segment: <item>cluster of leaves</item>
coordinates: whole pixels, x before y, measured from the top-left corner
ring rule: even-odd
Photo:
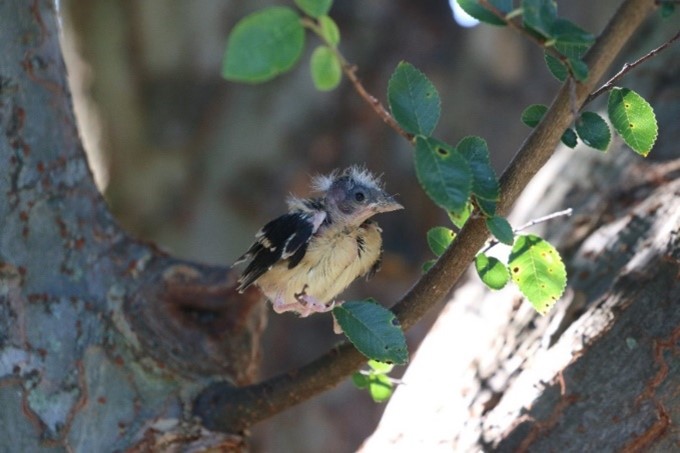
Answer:
[[[332,90],[340,83],[342,75],[342,61],[337,49],[340,39],[340,33],[336,24],[327,14],[332,4],[332,0],[295,0],[296,5],[306,16],[289,7],[269,7],[251,14],[240,20],[229,35],[222,73],[227,80],[250,83],[259,83],[267,81],[292,69],[302,56],[305,44],[305,27],[320,37],[324,43],[315,48],[310,58],[310,71],[316,88],[322,91]]]
[[[496,290],[502,289],[511,279],[539,314],[546,314],[563,293],[567,279],[566,270],[558,251],[548,242],[536,235],[513,235],[513,231],[508,226],[504,225],[500,228],[504,230],[502,243],[512,246],[507,263],[503,263],[497,258],[489,255],[484,251],[477,255],[474,262],[476,271],[484,284],[491,289]],[[427,240],[431,249],[436,256],[441,256],[453,240],[456,233],[448,227],[438,226],[430,230],[427,235]],[[429,268],[435,261],[431,260],[426,263],[424,269]]]
[[[394,390],[395,380],[388,375],[393,369],[394,365],[372,360],[368,360],[368,370],[363,370],[355,372],[352,376],[352,381],[358,388],[367,390],[375,402],[383,402],[390,398]]]
[[[544,315],[561,296],[566,285],[566,269],[557,251],[551,244],[534,234],[518,235],[505,218],[496,214],[496,205],[500,197],[498,180],[491,166],[486,142],[480,137],[466,137],[453,146],[433,136],[441,111],[440,96],[432,82],[410,63],[400,62],[389,80],[387,98],[395,129],[410,140],[414,148],[414,166],[419,182],[432,201],[446,211],[455,227],[460,229],[471,215],[483,216],[495,240],[475,257],[475,267],[482,281],[491,289],[500,289],[512,280],[537,311]],[[299,10],[287,7],[270,7],[251,14],[239,21],[229,36],[222,74],[229,80],[250,83],[264,82],[292,69],[300,59],[305,45],[305,30],[313,31],[323,42],[312,51],[310,65],[312,78],[318,90],[331,90],[341,82],[343,70],[351,77],[353,73],[338,49],[340,33],[336,24],[328,15],[333,0],[294,0]],[[588,77],[588,67],[582,58],[594,40],[593,36],[566,19],[558,17],[554,0],[521,0],[515,10],[513,0],[456,0],[464,10],[481,21],[499,26],[510,25],[540,44],[545,52],[545,61],[550,72],[560,80],[585,81]],[[392,382],[386,375],[393,365],[408,361],[406,342],[398,321],[392,312],[370,299],[345,303],[333,309],[335,320],[358,350],[372,360],[371,370],[354,376],[358,385],[369,389],[377,401],[391,395]],[[629,146],[641,155],[647,155],[657,136],[657,127],[652,108],[636,93],[626,88],[612,88],[609,95],[608,116],[614,128]],[[579,138],[588,146],[605,151],[611,140],[611,132],[605,120],[595,112],[583,111],[561,139],[564,143],[574,148]],[[435,256],[442,255],[456,236],[453,229],[439,225],[428,232],[427,240]],[[531,105],[522,114],[522,121],[533,128],[541,121],[547,110],[544,105]],[[512,248],[506,263],[486,253],[493,245],[504,244]],[[426,271],[434,264],[433,260],[424,264]]]
[[[476,257],[475,264],[482,281],[492,289],[500,289],[509,281],[510,276],[535,309],[542,314],[546,313],[562,294],[566,285],[566,270],[555,248],[535,235],[516,236],[506,219],[495,214],[496,204],[499,198],[499,184],[490,162],[487,144],[482,138],[473,136],[465,137],[454,147],[431,136],[440,116],[440,98],[436,89],[426,76],[409,64],[401,62],[397,67],[388,84],[388,99],[391,113],[400,126],[414,137],[415,146],[414,163],[418,178],[424,190],[435,203],[448,212],[455,227],[462,227],[473,211],[473,206],[477,206],[480,214],[484,216],[489,230],[499,242],[513,247],[508,264],[503,264],[498,259],[481,253]],[[427,238],[432,251],[438,256],[443,254],[455,237],[455,231],[446,227],[436,227],[429,231]],[[425,263],[426,271],[434,262]]]
[[[637,153],[643,156],[647,156],[656,140],[658,133],[658,127],[653,109],[649,103],[637,93],[627,88],[616,87],[610,90],[607,110],[609,119],[617,133],[621,136],[627,145]],[[562,142],[567,146],[574,148],[580,138],[583,143],[592,148],[602,151],[606,151],[611,141],[611,133],[607,122],[597,113],[590,111],[583,111],[575,122],[575,129],[568,128],[562,136]],[[533,104],[526,108],[522,114],[521,121],[531,128],[537,126],[547,110],[547,106],[539,104]]]
[[[569,20],[557,16],[557,6],[555,0],[520,0],[518,8],[514,8],[514,0],[458,0],[459,6],[473,17],[483,22],[499,26],[512,25],[522,29],[526,34],[542,44],[545,50],[545,58],[549,68],[557,76],[563,80],[569,75],[580,81],[587,79],[588,75],[587,65],[582,61],[582,56],[594,41],[594,37]],[[521,21],[516,20],[520,15]]]
[[[533,38],[544,48],[546,65],[553,76],[563,82],[569,77],[577,81],[585,81],[588,77],[588,68],[582,57],[594,41],[594,37],[569,20],[558,17],[556,1],[552,0],[520,0],[518,8],[514,8],[514,0],[457,0],[459,4],[466,12],[480,21],[499,26],[512,25]],[[633,150],[644,157],[649,153],[657,137],[658,129],[653,109],[640,95],[626,88],[613,88],[609,93],[608,112],[609,119],[616,131]],[[562,137],[562,142],[573,149],[580,138],[583,143],[597,150],[606,151],[611,141],[611,133],[607,123],[597,112],[585,111],[580,113],[575,122],[575,127],[566,129]],[[547,105],[535,104],[528,107],[522,114],[522,122],[531,127],[535,127],[541,120],[547,109]],[[664,9],[667,15],[673,12],[672,6]]]

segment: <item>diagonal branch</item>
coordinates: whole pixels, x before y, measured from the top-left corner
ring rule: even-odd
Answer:
[[[196,401],[194,411],[209,429],[228,432],[237,432],[334,386],[355,371],[366,360],[351,345],[344,343],[302,368],[244,388],[235,388],[223,383],[215,384],[205,390]],[[582,106],[618,53],[655,6],[654,0],[625,0],[586,56],[591,75],[586,82],[576,84],[571,100],[569,84],[563,85],[541,123],[533,130],[501,177],[502,198],[498,205],[499,215],[507,213],[523,189],[553,154],[563,132],[573,120],[572,103]],[[484,244],[489,236],[482,218],[474,218],[469,220],[449,248],[436,263],[392,309],[406,330],[413,325],[430,309],[445,297],[464,273],[477,252]]]

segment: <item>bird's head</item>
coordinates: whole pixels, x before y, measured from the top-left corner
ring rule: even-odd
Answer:
[[[379,179],[367,170],[352,166],[342,172],[335,172],[327,176],[322,176],[315,179],[314,184],[315,189],[324,193],[324,199],[328,208],[332,215],[338,216],[347,222],[359,225],[375,214],[404,209],[393,197],[385,192]]]

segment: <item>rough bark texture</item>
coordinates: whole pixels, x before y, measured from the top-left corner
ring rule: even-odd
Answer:
[[[264,306],[256,294],[236,295],[232,289],[233,276],[228,269],[198,265],[173,259],[150,245],[130,238],[116,225],[94,183],[75,126],[58,39],[57,18],[53,2],[13,0],[0,2],[0,95],[0,170],[0,406],[2,450],[37,451],[40,447],[81,451],[107,451],[134,447],[170,447],[174,445],[238,445],[240,438],[225,435],[203,438],[204,430],[185,421],[186,406],[208,378],[216,376],[239,385],[253,380]]]
[[[566,261],[570,282],[565,296],[547,317],[539,317],[512,287],[491,294],[474,277],[457,291],[417,353],[375,433],[364,445],[363,452],[394,450],[420,451],[673,451],[678,449],[680,409],[680,363],[677,359],[680,343],[680,129],[677,125],[680,64],[680,51],[676,46],[624,83],[644,94],[656,110],[661,133],[655,148],[648,160],[635,155],[617,138],[606,156],[591,149],[562,149],[530,184],[518,202],[511,220],[514,224],[571,206],[575,212],[571,218],[558,220],[537,230],[557,245]],[[637,44],[637,55],[654,47],[649,41]],[[664,40],[652,34],[652,42],[659,44]]]

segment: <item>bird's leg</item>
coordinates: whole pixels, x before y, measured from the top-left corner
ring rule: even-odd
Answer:
[[[335,307],[335,301],[328,304],[322,303],[316,298],[306,293],[307,285],[305,285],[300,293],[294,295],[300,306],[303,306],[302,310],[298,311],[301,317],[306,317],[313,313],[322,313],[330,311]]]
[[[298,302],[286,303],[284,297],[278,297],[272,301],[272,307],[275,312],[279,314],[290,311],[300,312],[300,310],[305,310],[303,309],[307,308]]]
[[[275,298],[270,298],[272,305],[273,310],[278,314],[286,312],[293,311],[299,313],[307,311],[307,307],[302,303],[300,301],[298,297],[300,295],[296,294],[295,295],[296,302],[287,302],[283,295],[283,294],[278,293]],[[306,285],[303,289],[302,295],[305,293],[306,287]],[[308,313],[304,316],[306,316],[310,313]]]

